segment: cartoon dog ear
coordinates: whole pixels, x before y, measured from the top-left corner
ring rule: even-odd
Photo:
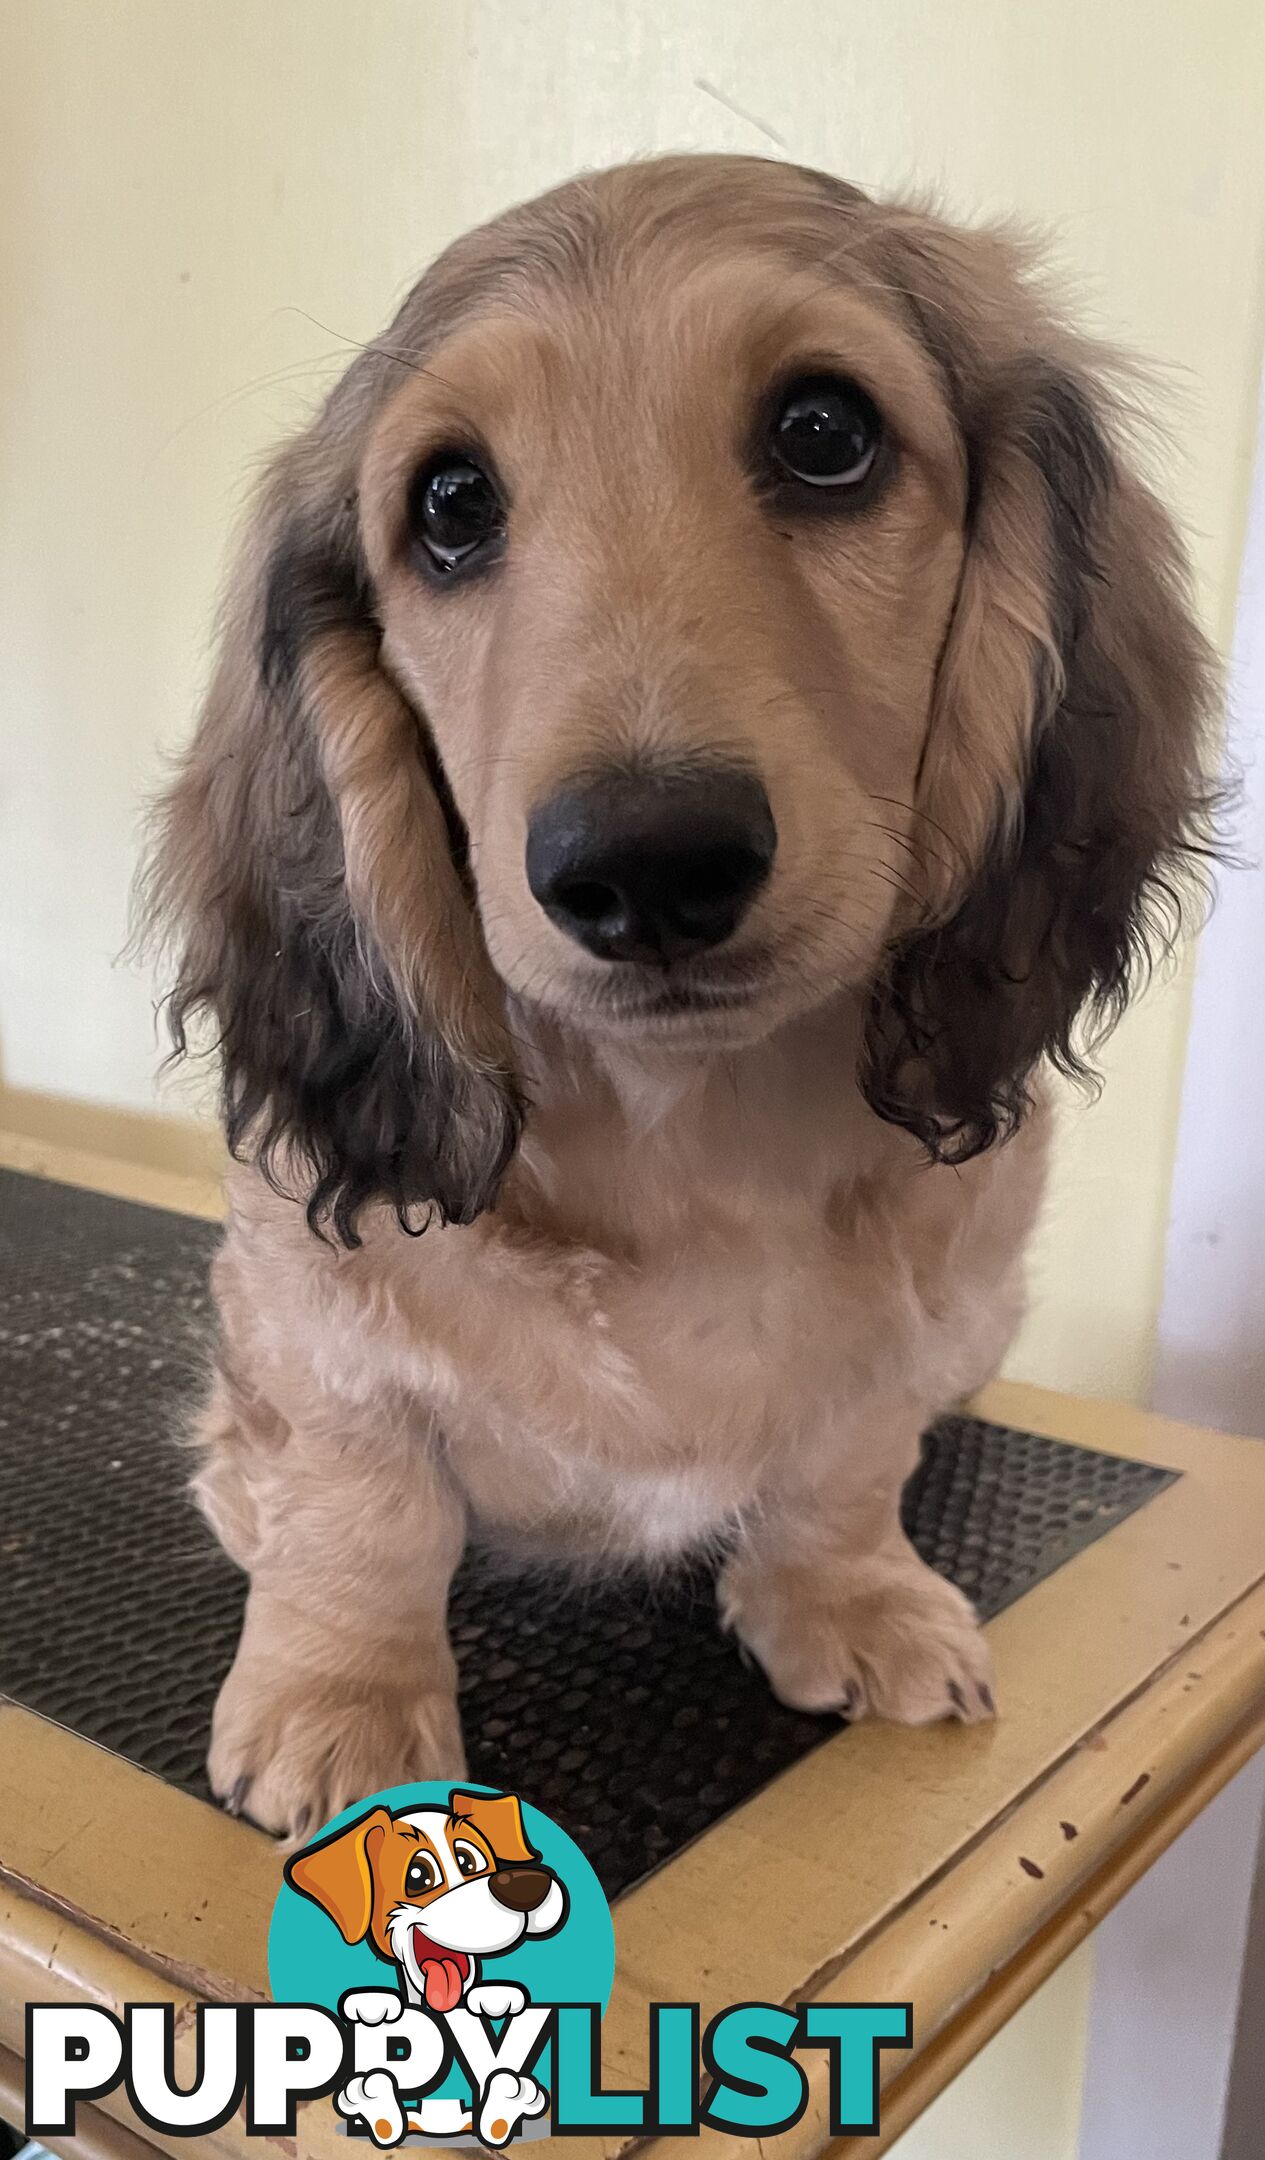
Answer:
[[[540,1854],[527,1842],[520,1803],[516,1795],[490,1796],[455,1790],[450,1795],[451,1814],[468,1819],[486,1840],[499,1861],[508,1864],[522,1864],[538,1859]]]
[[[291,1887],[321,1907],[332,1918],[347,1944],[360,1942],[368,1935],[373,1905],[373,1862],[383,1836],[393,1821],[388,1811],[380,1805],[347,1827],[291,1856],[284,1865],[284,1877]]]

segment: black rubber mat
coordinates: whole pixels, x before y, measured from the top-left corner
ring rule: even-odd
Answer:
[[[202,1760],[214,1696],[233,1653],[245,1587],[183,1496],[182,1418],[203,1383],[210,1319],[206,1270],[218,1233],[200,1222],[0,1171],[0,1691],[204,1797]],[[834,1730],[838,1722],[784,1710],[716,1628],[710,1580],[697,1570],[649,1590],[628,1582],[598,1591],[506,1578],[472,1557],[455,1585],[452,1620],[473,1778],[514,1787],[556,1818],[584,1846],[612,1896],[674,1852]],[[906,1521],[920,1552],[993,1615],[1172,1481],[1172,1472],[967,1419],[946,1417],[926,1438],[923,1463],[906,1493]]]

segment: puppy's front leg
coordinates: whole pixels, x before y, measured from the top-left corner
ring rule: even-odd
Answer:
[[[969,1600],[921,1560],[900,1527],[899,1505],[904,1481],[916,1462],[921,1415],[904,1407],[835,1443],[788,1462],[763,1511],[721,1573],[721,1617],[757,1659],[781,1701],[806,1711],[838,1711],[853,1719],[868,1714],[916,1726],[949,1717],[971,1723],[994,1715],[991,1654]]]
[[[270,1475],[240,1644],[215,1708],[207,1770],[217,1797],[271,1831],[298,1841],[340,1809],[390,1784],[464,1774],[464,1759],[456,1702],[456,1671],[445,1628],[447,1597],[466,1534],[462,1503],[425,1438],[357,1408],[339,1419],[335,1437],[327,1411],[318,1425],[292,1428]]]

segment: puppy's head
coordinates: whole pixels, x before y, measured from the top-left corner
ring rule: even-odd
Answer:
[[[520,1805],[515,1795],[490,1796],[453,1791],[448,1810],[421,1807],[393,1814],[380,1806],[329,1837],[291,1856],[283,1871],[292,1887],[327,1911],[348,1943],[368,1940],[379,1957],[404,1968],[420,1996],[439,2012],[456,2006],[471,1978],[474,1958],[505,1952],[526,1937],[554,1934],[567,1915],[565,1888],[526,1839]]]
[[[307,1180],[311,1214],[352,1242],[359,1209],[376,1198],[465,1221],[493,1199],[521,1121],[505,1002],[544,1010],[565,1028],[698,1051],[735,1048],[833,997],[865,1010],[861,1083],[875,1108],[948,1158],[969,1156],[1014,1126],[1041,1058],[1081,1069],[1077,1021],[1108,1022],[1174,921],[1184,874],[1207,838],[1199,753],[1211,679],[1172,525],[1124,456],[1105,364],[1050,314],[1016,244],[880,205],[817,174],[752,159],[676,159],[584,179],[467,237],[439,261],[271,474],[232,595],[221,662],[199,734],[167,806],[155,885],[183,940],[175,1022],[206,1005],[219,1023],[231,1139]]]

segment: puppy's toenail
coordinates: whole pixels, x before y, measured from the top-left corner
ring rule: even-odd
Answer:
[[[967,1716],[967,1706],[965,1697],[959,1684],[951,1680],[948,1684],[948,1695],[953,1708],[962,1716]]]
[[[305,1839],[312,1820],[310,1808],[304,1807],[298,1811],[292,1826],[292,1835],[295,1841],[300,1843]]]
[[[980,1702],[985,1711],[991,1716],[996,1715],[996,1703],[992,1689],[986,1684],[980,1683],[978,1690]]]
[[[240,1815],[250,1788],[251,1780],[247,1774],[237,1780],[224,1800],[223,1804],[226,1812],[235,1817]]]

